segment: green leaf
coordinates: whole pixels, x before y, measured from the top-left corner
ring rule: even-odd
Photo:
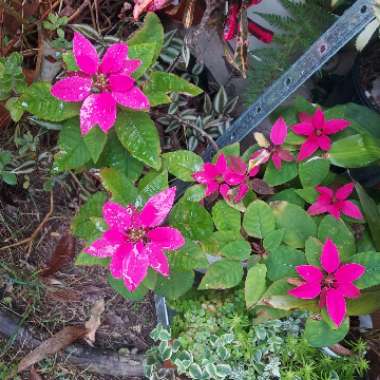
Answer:
[[[156,293],[169,299],[176,299],[180,297],[184,294],[191,289],[194,281],[194,271],[177,271],[172,273],[171,273],[169,278],[159,276],[157,281],[156,290],[155,288]]]
[[[107,134],[100,130],[100,128],[96,126],[96,127],[92,128],[88,134],[83,137],[85,143],[89,152],[90,152],[92,158],[95,163],[97,162],[106,144],[107,140]]]
[[[76,169],[81,167],[91,160],[91,155],[80,133],[79,124],[79,119],[71,119],[64,122],[63,128],[60,132],[58,142],[60,150],[55,157],[55,170],[60,171],[64,171],[72,169]]]
[[[322,242],[314,237],[310,237],[306,240],[305,247],[305,253],[308,264],[316,266],[320,266],[320,258],[322,250],[323,245]]]
[[[282,201],[275,202],[271,202],[271,206],[275,215],[278,228],[285,228],[285,234],[283,242],[294,248],[303,248],[307,238],[311,236],[316,236],[317,231],[317,227],[311,216],[309,215],[300,207],[290,203]]]
[[[36,82],[28,87],[20,98],[21,104],[24,110],[41,119],[54,122],[57,122],[69,119],[79,114],[79,106],[76,104],[64,102],[57,99],[51,95],[50,90],[51,87],[49,83],[45,82]]]
[[[220,251],[222,247],[231,242],[242,239],[242,237],[238,231],[217,231],[210,234],[202,241],[202,246],[204,251],[210,254],[220,255]]]
[[[309,317],[306,322],[305,331],[305,337],[311,346],[320,348],[329,346],[339,342],[346,336],[349,330],[349,320],[347,317],[338,329],[334,329],[329,326],[325,321],[321,320],[313,319],[313,317]]]
[[[348,168],[356,168],[368,166],[371,163],[380,159],[380,141],[371,137],[368,135],[353,135],[334,142],[330,151],[326,154],[331,163],[337,166]]]
[[[371,236],[375,245],[376,249],[380,251],[380,213],[375,202],[367,193],[362,186],[358,183],[356,183],[355,186],[365,218],[368,224],[369,229],[371,234]]]
[[[196,96],[202,93],[203,90],[184,79],[174,74],[170,73],[156,71],[151,74],[149,81],[146,84],[143,89],[146,94],[167,94],[172,92],[179,93],[192,96]]]
[[[300,251],[283,245],[271,251],[266,262],[268,271],[268,277],[271,281],[275,281],[285,277],[291,277],[296,275],[295,267],[298,265],[305,264],[306,260],[305,255]]]
[[[203,206],[197,203],[187,201],[183,199],[177,203],[172,210],[169,220],[169,224],[179,229],[184,235],[192,240],[203,240],[210,236],[214,230],[214,228],[211,216]]]
[[[266,288],[266,277],[267,269],[264,264],[257,264],[249,269],[245,283],[245,299],[247,308],[253,307],[260,299],[264,292]]]
[[[145,17],[142,27],[132,34],[132,35],[127,41],[129,48],[135,45],[146,43],[151,43],[155,45],[153,59],[152,61],[155,62],[158,58],[163,45],[164,39],[164,32],[163,27],[158,16],[153,12],[149,12]]]
[[[138,69],[133,72],[132,76],[136,79],[140,78],[153,63],[154,58],[156,49],[156,43],[142,43],[140,44],[130,45],[128,51],[128,58],[133,59],[138,59],[142,62]]]
[[[349,228],[342,220],[338,220],[334,218],[327,214],[322,220],[319,226],[318,234],[318,238],[324,243],[327,238],[329,238],[335,243],[338,248],[340,252],[340,257],[342,261],[347,261],[356,251],[355,237]]]
[[[187,200],[193,202],[200,202],[205,196],[205,190],[204,185],[199,184],[188,187],[186,190],[183,197]]]
[[[378,285],[380,284],[380,252],[362,252],[352,256],[349,261],[355,263],[360,264],[366,267],[366,270],[363,276],[354,282],[360,289],[363,289]]]
[[[229,243],[222,247],[220,254],[225,257],[229,259],[236,260],[240,261],[248,259],[251,253],[251,248],[250,244],[246,241],[242,239],[241,240],[237,240]]]
[[[277,170],[273,164],[271,160],[267,165],[263,180],[270,186],[278,186],[288,182],[297,177],[298,173],[297,168],[297,164],[294,162],[283,162],[281,170]]]
[[[301,183],[304,188],[310,187],[314,187],[321,184],[328,174],[330,166],[330,164],[328,160],[318,157],[312,157],[306,161],[299,164],[299,175]]]
[[[9,111],[11,118],[14,122],[18,122],[21,118],[23,116],[24,110],[21,104],[21,102],[20,98],[14,97],[8,99],[5,105],[5,108]]]
[[[380,290],[377,288],[370,289],[361,292],[360,297],[355,299],[346,299],[347,305],[347,311],[348,315],[352,315],[354,316],[371,314],[379,309]]]
[[[100,174],[102,181],[102,183],[106,190],[112,194],[112,200],[125,205],[134,204],[138,194],[137,190],[133,184],[124,174],[120,172],[115,169],[110,168],[106,168],[101,170]]]
[[[306,187],[308,188],[300,189],[296,189],[295,192],[308,203],[310,204],[315,202],[317,198],[318,194],[318,193],[315,188],[316,187]]]
[[[244,215],[243,222],[243,227],[249,236],[262,239],[271,232],[275,230],[276,223],[275,218],[273,212],[271,208],[268,204],[261,200],[254,200],[248,207]]]
[[[113,168],[121,172],[125,175],[132,181],[136,181],[140,176],[142,172],[144,167],[143,163],[137,160],[130,155],[123,147],[118,139],[114,130],[112,130],[108,133],[108,137],[106,145],[95,167],[102,168],[106,167]]]
[[[93,266],[98,265],[106,267],[109,265],[110,259],[108,258],[101,258],[89,255],[89,254],[82,252],[77,256],[77,257],[75,261],[75,265],[80,266]]]
[[[233,231],[240,231],[241,225],[241,216],[239,211],[230,207],[224,200],[220,200],[212,207],[212,215],[213,221],[215,225],[218,230]]]
[[[4,171],[2,171],[1,173],[0,171],[0,175],[3,181],[9,185],[13,186],[17,184],[17,179],[16,174],[10,172]]]
[[[305,204],[304,200],[298,195],[296,190],[292,188],[288,189],[285,189],[277,193],[271,197],[270,197],[269,201],[286,201],[301,207],[302,208],[304,208]]]
[[[168,171],[164,170],[159,173],[153,171],[144,176],[139,183],[140,194],[143,199],[144,203],[152,196],[165,189],[169,188],[168,181]]]
[[[311,300],[307,300],[301,299],[288,295],[274,295],[266,298],[266,304],[274,308],[288,311],[299,310],[306,310],[314,312],[318,312],[319,308],[315,299]]]
[[[242,279],[243,275],[243,270],[242,265],[238,262],[230,260],[225,259],[212,263],[206,273],[202,279],[198,289],[226,289],[231,288],[238,285]]]
[[[153,122],[147,113],[128,110],[118,111],[118,117],[115,126],[117,135],[121,143],[129,152],[132,156],[149,166],[157,170],[159,170],[161,166],[160,151],[160,139],[156,128]]]
[[[263,245],[265,250],[268,251],[274,250],[278,248],[282,242],[284,237],[285,231],[284,229],[279,229],[271,232],[267,234],[263,241]]]
[[[98,192],[91,196],[88,200],[80,209],[77,215],[73,219],[71,226],[73,232],[77,237],[88,241],[92,241],[98,238],[101,234],[103,232],[101,227],[96,223],[94,223],[95,219],[90,219],[93,217],[102,217],[102,209],[105,202],[108,196],[103,192]]]
[[[63,52],[62,57],[63,61],[66,67],[66,70],[69,71],[78,71],[80,70],[76,63],[74,56],[72,51],[68,51],[64,53]]]
[[[177,271],[184,272],[194,269],[205,268],[208,266],[208,261],[205,254],[202,250],[198,243],[191,240],[187,239],[185,245],[179,250],[172,252],[168,255],[170,262],[170,266],[171,270],[177,272]]]
[[[240,143],[238,142],[231,144],[224,147],[220,149],[213,159],[213,162],[215,162],[221,153],[224,153],[225,156],[240,156]]]
[[[170,173],[178,178],[183,181],[188,182],[194,182],[192,175],[195,172],[200,170],[203,164],[202,158],[196,154],[190,151],[182,150],[178,150],[174,152],[165,153],[162,155],[163,161],[163,165],[167,168]]]
[[[107,280],[110,286],[119,294],[124,298],[128,300],[133,300],[135,301],[143,299],[146,294],[147,294],[149,289],[142,284],[133,292],[130,292],[125,286],[123,280],[119,280],[114,278],[110,275],[108,275]]]

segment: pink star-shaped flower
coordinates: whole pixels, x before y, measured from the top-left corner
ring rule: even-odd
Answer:
[[[168,260],[164,253],[165,250],[176,250],[184,245],[185,240],[180,231],[171,227],[159,227],[164,221],[172,207],[175,196],[176,188],[172,187],[152,196],[146,203],[142,210],[138,211],[133,205],[126,207],[108,200],[103,207],[103,216],[109,228],[101,237],[83,251],[89,254],[100,258],[111,257],[110,270],[113,277],[124,280],[125,285],[131,293],[138,287],[147,275],[148,267],[152,267],[156,271],[166,277],[169,275],[169,265]]]
[[[304,299],[309,299],[320,298],[319,304],[321,308],[325,308],[332,321],[339,327],[342,323],[346,314],[346,303],[345,298],[353,299],[360,297],[360,290],[352,283],[364,274],[366,268],[360,264],[350,263],[341,265],[338,249],[330,239],[327,239],[323,247],[320,259],[322,268],[311,265],[301,265],[296,267],[297,272],[304,282],[301,285],[289,291],[289,294],[297,298]]]
[[[249,177],[252,177],[257,174],[258,170],[255,170],[248,174],[247,173],[247,166],[241,158],[236,156],[229,156],[228,159],[222,153],[218,158],[215,164],[211,163],[205,163],[200,171],[193,173],[194,180],[202,184],[206,185],[205,192],[206,197],[219,192],[225,200],[237,203],[241,201],[249,190],[248,181]]]
[[[347,199],[353,191],[354,187],[354,183],[348,183],[337,189],[335,192],[331,189],[327,187],[321,186],[317,186],[316,189],[318,191],[319,195],[315,203],[314,203],[309,207],[308,212],[311,215],[317,215],[325,213],[328,213],[338,220],[342,214],[343,214],[356,219],[362,220],[363,216],[358,206],[357,206],[352,202]]]
[[[320,148],[321,150],[326,151],[330,150],[331,146],[331,138],[328,136],[340,132],[349,126],[350,122],[344,119],[336,119],[326,120],[323,112],[319,107],[312,116],[302,113],[299,116],[301,122],[292,127],[293,132],[302,136],[306,136],[306,141],[302,144],[297,160],[300,161],[304,160],[309,157]]]
[[[57,98],[66,102],[83,102],[80,112],[80,128],[83,135],[87,134],[97,123],[106,134],[116,121],[117,104],[129,108],[137,110],[144,110],[149,108],[149,100],[137,86],[134,79],[130,76],[141,64],[140,60],[133,60],[127,58],[128,46],[124,43],[116,43],[110,46],[105,53],[100,64],[96,50],[89,40],[79,33],[75,33],[73,41],[73,52],[75,60],[80,70],[54,84],[51,89],[51,94]]]
[[[271,143],[255,152],[253,154],[250,159],[253,160],[260,156],[264,156],[264,159],[261,160],[261,163],[266,163],[271,158],[274,165],[277,170],[280,170],[282,166],[282,161],[291,162],[294,158],[290,151],[286,150],[282,146],[285,142],[288,133],[288,129],[285,121],[281,116],[273,125],[271,130],[270,137],[270,141]]]

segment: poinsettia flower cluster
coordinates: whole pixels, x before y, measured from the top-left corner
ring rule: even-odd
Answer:
[[[131,75],[141,64],[141,60],[128,58],[128,46],[124,43],[115,43],[108,47],[100,63],[96,49],[82,34],[75,32],[73,40],[73,55],[79,71],[68,73],[67,77],[54,84],[51,90],[52,95],[65,102],[83,102],[80,111],[80,126],[81,132],[84,136],[97,124],[106,134],[115,123],[117,115],[117,105],[136,110],[149,110],[149,101],[143,92],[139,89]]]
[[[366,268],[360,264],[354,263],[349,263],[341,264],[339,251],[331,239],[327,239],[322,249],[320,259],[321,267],[310,265],[300,265],[295,268],[302,280],[300,285],[289,291],[289,294],[297,298],[308,300],[319,297],[319,306],[326,309],[327,313],[333,322],[339,327],[343,322],[347,313],[347,310],[345,298],[354,299],[360,297],[360,290],[355,286],[353,282],[360,278],[365,272]]]
[[[172,187],[152,196],[140,212],[132,204],[126,207],[108,200],[103,207],[103,217],[109,228],[105,231],[100,239],[96,240],[83,251],[91,255],[102,258],[111,258],[109,268],[113,277],[117,279],[123,279],[125,285],[129,291],[134,292],[145,278],[150,267],[165,277],[169,276],[169,263],[165,254],[165,250],[176,250],[184,246],[185,240],[180,231],[172,227],[160,226],[165,220],[173,205],[175,197],[176,188]]]

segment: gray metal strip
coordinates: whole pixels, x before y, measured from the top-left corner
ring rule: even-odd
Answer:
[[[226,132],[217,139],[216,143],[221,148],[225,146],[242,140],[293,93],[309,78],[316,72],[369,23],[374,19],[373,4],[373,0],[357,0],[314,44],[277,80],[240,116]],[[209,146],[206,150],[203,156],[206,161],[210,161],[214,152],[213,146]]]

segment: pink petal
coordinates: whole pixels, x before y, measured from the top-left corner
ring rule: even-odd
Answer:
[[[278,152],[274,152],[276,153],[273,153],[271,158],[273,163],[273,164],[277,170],[281,170],[282,166],[282,161],[280,156]]]
[[[258,174],[260,170],[260,166],[254,166],[249,172],[249,177],[253,177],[257,175]]]
[[[320,293],[321,291],[321,287],[320,283],[316,282],[317,283],[307,283],[299,286],[289,291],[288,294],[301,299],[313,299],[317,297]]]
[[[350,201],[344,201],[342,202],[341,203],[341,212],[346,215],[352,218],[360,220],[363,220],[364,218],[359,207],[352,202]]]
[[[223,153],[222,154],[221,153],[216,161],[215,166],[215,167],[220,174],[223,174],[224,172],[227,168],[227,161]]]
[[[73,53],[75,60],[81,71],[87,74],[92,75],[96,74],[98,69],[99,62],[97,53],[95,48],[88,39],[81,34],[75,31],[73,41]]]
[[[351,194],[354,188],[354,183],[347,183],[336,190],[335,196],[337,200],[346,200]]]
[[[331,189],[327,187],[323,186],[316,186],[316,189],[321,196],[322,196],[323,201],[327,202],[331,202],[334,195],[334,191]]]
[[[247,166],[243,159],[239,158],[241,157],[233,156],[229,156],[227,162],[228,160],[228,169],[236,174],[245,175],[245,174],[247,170]]]
[[[314,128],[312,124],[309,122],[302,122],[297,124],[296,124],[291,127],[293,132],[299,135],[305,136],[309,136],[314,132]]]
[[[323,273],[322,273],[320,268],[312,265],[298,265],[300,266],[296,266],[296,270],[300,277],[304,279],[308,283],[320,283],[323,278]]]
[[[132,73],[137,70],[142,63],[142,61],[137,59],[127,59],[124,63],[123,69],[122,73],[126,75],[130,75]]]
[[[322,135],[317,137],[317,142],[321,150],[327,151],[330,150],[331,146],[331,141],[329,137],[327,136]]]
[[[333,322],[339,327],[342,323],[344,319],[346,312],[346,303],[344,297],[341,292],[332,288],[326,289],[326,307],[327,313]]]
[[[342,282],[344,283],[339,283],[336,285],[336,289],[345,297],[350,298],[352,299],[357,298],[360,296],[360,291],[354,284],[347,282]]]
[[[90,93],[92,86],[92,79],[88,77],[75,76],[71,76],[60,80],[52,86],[51,90],[51,94],[55,97],[61,100],[68,102],[78,102],[84,100]]]
[[[300,112],[298,115],[298,119],[303,123],[312,123],[312,116],[304,112]]]
[[[126,75],[118,74],[114,74],[109,76],[108,80],[109,80],[110,87],[112,92],[126,92],[131,89],[134,85],[135,81],[130,77]]]
[[[113,92],[112,95],[116,102],[121,105],[125,107],[137,110],[145,110],[149,109],[150,104],[148,99],[144,93],[136,86],[135,86],[125,92]]]
[[[210,181],[209,183],[208,181],[205,192],[205,196],[209,196],[213,194],[219,190],[219,185],[218,183],[214,181]]]
[[[324,114],[321,108],[317,108],[312,118],[313,122],[314,128],[321,128],[324,126],[325,122]]]
[[[243,174],[238,173],[231,171],[233,170],[227,169],[224,174],[224,181],[228,184],[232,186],[238,185],[244,181],[245,179],[245,175]]]
[[[329,208],[329,205],[323,202],[321,202],[317,200],[317,201],[310,206],[307,211],[309,215],[315,216],[327,212]]]
[[[278,153],[280,158],[284,161],[290,162],[294,160],[293,154],[289,151],[284,149],[281,149]]]
[[[326,272],[331,273],[335,272],[338,268],[340,264],[339,252],[336,246],[332,241],[331,239],[327,239],[323,247],[321,256],[320,258],[321,264],[323,268]]]
[[[185,240],[180,231],[174,228],[170,227],[157,227],[147,232],[147,237],[156,245],[163,249],[174,250],[178,249],[185,244]]]
[[[351,124],[348,120],[342,119],[331,119],[333,120],[328,120],[326,121],[323,129],[326,134],[334,134],[339,132],[345,129]]]
[[[99,70],[102,73],[107,74],[111,74],[120,73],[124,68],[125,62],[127,58],[128,50],[128,46],[123,43],[115,43],[110,46],[106,51],[103,57]]]
[[[238,191],[236,195],[235,196],[234,201],[235,203],[239,203],[245,196],[249,190],[249,188],[247,184],[246,183],[242,183],[238,188]]]
[[[230,189],[229,185],[225,184],[224,184],[219,187],[219,192],[226,201],[230,201],[230,197],[229,193],[231,189]]]
[[[176,187],[172,187],[158,193],[154,195],[148,200],[143,208],[140,213],[140,219],[143,226],[148,227],[155,227],[159,225],[163,222],[170,211],[172,207],[175,197],[176,191]]]
[[[133,246],[132,244],[128,243],[129,244],[124,244],[117,250],[113,256],[109,265],[109,269],[111,273],[112,276],[117,279],[121,279],[123,276],[123,263],[125,258],[129,255],[131,250],[132,250]]]
[[[301,161],[304,160],[312,155],[317,150],[319,146],[316,140],[312,139],[307,139],[301,146],[301,148],[297,158],[297,161]]]
[[[170,272],[169,263],[167,258],[160,247],[159,247],[154,244],[149,244],[146,248],[149,252],[149,265],[156,271],[166,277],[168,276]]]
[[[93,94],[86,98],[81,107],[80,114],[80,127],[82,135],[86,135],[91,129],[93,127],[94,127],[97,123],[103,132],[107,133],[114,124],[116,120],[116,103],[111,94],[107,93],[102,93],[98,94]]]
[[[93,256],[104,258],[113,256],[115,253],[119,248],[122,242],[123,241],[117,242],[111,242],[106,238],[105,233],[101,238],[94,241],[91,245],[84,249],[84,252]]]
[[[271,142],[275,145],[281,145],[285,142],[288,132],[287,126],[285,120],[281,117],[277,119],[277,120],[274,124],[271,130],[270,137]]]
[[[335,204],[332,204],[327,207],[327,209],[328,213],[336,219],[339,219],[341,216],[341,209],[339,205]]]
[[[362,276],[365,273],[366,269],[363,265],[358,264],[354,263],[347,263],[349,264],[345,264],[338,268],[334,275],[335,279],[339,282],[343,283],[344,282],[351,282],[356,280]]]
[[[149,265],[149,257],[148,252],[144,247],[143,243],[136,243],[133,247],[129,254],[124,258],[123,263],[123,271],[122,275],[125,285],[129,291],[134,292],[144,279],[146,277]]]
[[[124,207],[116,202],[108,201],[104,204],[102,212],[103,217],[107,224],[111,229],[115,229],[121,232],[123,232],[131,227],[133,214],[137,211],[131,207]]]

